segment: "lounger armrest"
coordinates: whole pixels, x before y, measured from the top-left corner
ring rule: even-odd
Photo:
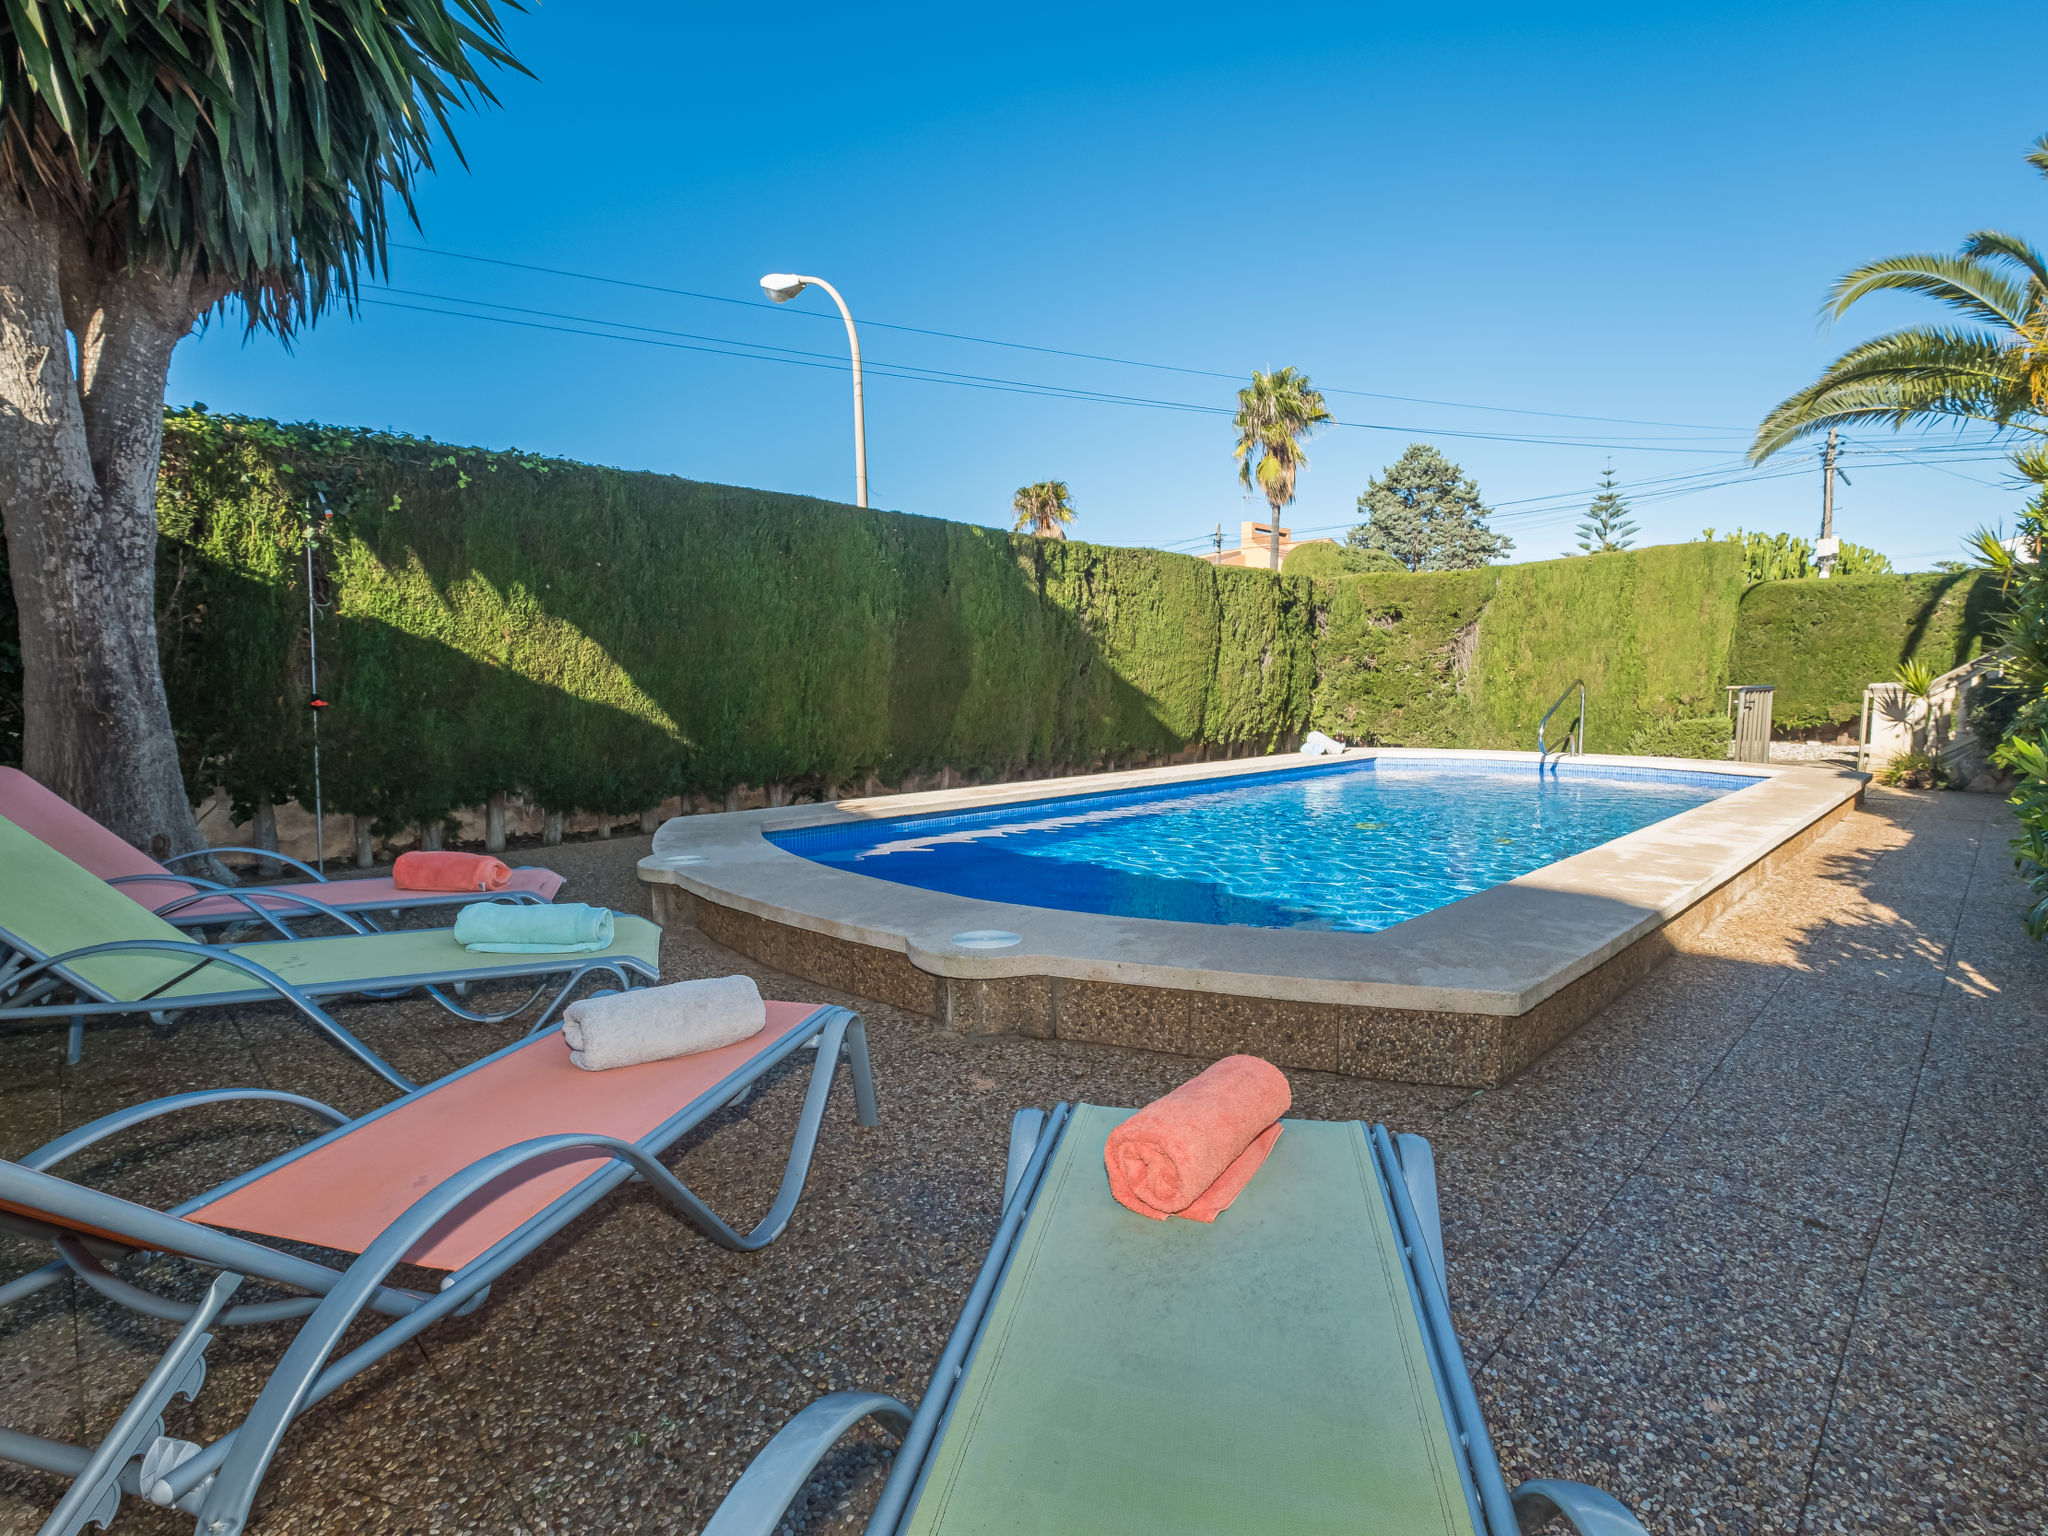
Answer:
[[[772,1536],[791,1504],[826,1453],[863,1420],[871,1418],[900,1439],[908,1430],[911,1414],[905,1404],[884,1394],[840,1391],[814,1401],[778,1432],[754,1459],[715,1512],[701,1536]]]
[[[1393,1137],[1398,1164],[1413,1203],[1439,1286],[1448,1298],[1447,1275],[1433,1150],[1427,1139],[1419,1135],[1404,1133]]]
[[[152,909],[160,917],[171,918],[186,907],[212,900],[225,900],[240,903],[254,918],[270,921],[272,908],[291,908],[299,915],[319,915],[341,923],[356,934],[365,935],[373,931],[354,916],[315,897],[303,894],[289,887],[233,887],[216,885],[173,900]],[[282,929],[288,937],[298,937]]]
[[[1011,1125],[1008,1155],[1005,1172],[1002,1209],[1007,1210],[1035,1150],[1048,1118],[1045,1111],[1026,1107],[1015,1112]]]
[[[1586,1484],[1566,1480],[1540,1479],[1522,1483],[1511,1495],[1517,1522],[1524,1533],[1536,1532],[1551,1518],[1562,1517],[1578,1536],[1647,1536],[1646,1530],[1628,1508],[1610,1494]]]
[[[326,883],[328,878],[317,869],[301,861],[273,850],[245,846],[225,845],[198,849],[168,856],[160,861],[167,867],[188,859],[205,858],[234,853],[251,855],[264,860],[293,867],[317,882]]]
[[[254,1101],[281,1103],[304,1109],[337,1127],[349,1123],[350,1117],[319,1101],[288,1092],[264,1089],[213,1089],[165,1097],[127,1107],[91,1122],[49,1142],[18,1160],[22,1167],[44,1172],[59,1162],[116,1133],[183,1110],[223,1102]]]
[[[223,892],[236,888],[219,882],[212,881],[196,875],[181,874],[164,871],[131,874],[106,878],[105,883],[117,887],[141,883],[172,883],[186,887],[195,887],[202,891]]]

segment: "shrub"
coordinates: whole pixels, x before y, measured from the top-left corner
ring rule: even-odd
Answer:
[[[1635,733],[1628,742],[1627,753],[1633,755],[1718,760],[1726,760],[1733,737],[1733,722],[1726,714],[1709,716],[1660,718]]]
[[[1786,533],[1771,535],[1739,529],[1722,537],[1722,541],[1734,544],[1745,552],[1746,580],[1751,583],[1817,577],[1818,567],[1813,545],[1807,539]],[[1893,574],[1889,559],[1875,550],[1844,540],[1840,545],[1832,570],[1835,577],[1875,576]],[[1714,539],[1714,530],[1708,528],[1701,537],[1705,540]]]
[[[1944,787],[1945,779],[1938,759],[1925,751],[1913,751],[1895,755],[1874,773],[1874,780],[1881,785],[1911,789],[1934,789]]]
[[[1403,572],[1407,569],[1392,555],[1383,550],[1355,548],[1329,539],[1295,545],[1283,559],[1282,570],[1285,575],[1324,578],[1379,572]]]
[[[2021,831],[2011,844],[2016,864],[2036,899],[2024,917],[2028,934],[2038,942],[2048,933],[2048,732],[2031,735],[2016,735],[2006,741],[1994,756],[1994,761],[2016,773],[2019,782],[2010,800],[2017,810]]]

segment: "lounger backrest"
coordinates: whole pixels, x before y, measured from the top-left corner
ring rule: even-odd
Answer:
[[[102,880],[167,873],[160,864],[18,769],[0,767],[0,814]],[[172,880],[148,880],[121,888],[133,899],[154,910],[179,897],[193,894],[198,887]]]
[[[46,957],[92,945],[127,940],[160,940],[189,945],[189,937],[4,816],[0,820],[0,938]],[[169,953],[133,953],[90,957],[66,968],[82,981],[113,1000],[143,1000],[193,967],[194,962]]]

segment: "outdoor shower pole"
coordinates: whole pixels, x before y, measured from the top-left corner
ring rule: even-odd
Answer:
[[[316,868],[324,874],[324,817],[320,778],[319,733],[320,702],[317,675],[316,607],[314,585],[314,547],[317,537],[318,523],[311,523],[306,530],[306,560],[308,607],[309,687],[311,696],[313,781],[316,819]]]
[[[819,277],[791,274],[771,274],[761,279],[761,286],[776,303],[783,303],[794,297],[807,286],[815,285],[830,295],[840,312],[848,334],[851,360],[856,481],[856,505],[863,508],[868,505],[867,472],[865,453],[862,365],[856,328],[848,306],[834,286]]]

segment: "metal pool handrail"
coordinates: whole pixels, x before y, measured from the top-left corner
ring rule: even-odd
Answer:
[[[1586,686],[1581,678],[1567,686],[1544,714],[1539,724],[1537,745],[1540,759],[1546,760],[1550,754],[1545,745],[1545,732],[1549,719],[1576,688],[1579,694],[1579,712],[1576,728],[1568,737],[1565,744],[1558,749],[1558,755],[1583,752],[1583,739],[1585,716]]]

